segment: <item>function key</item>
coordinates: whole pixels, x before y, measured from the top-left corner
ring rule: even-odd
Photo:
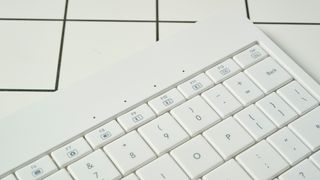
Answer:
[[[207,71],[206,73],[216,84],[221,82],[237,73],[241,71],[241,68],[231,59],[227,59],[227,60],[215,66]]]
[[[162,114],[171,109],[175,107],[185,101],[185,99],[183,95],[175,88],[155,98],[148,102],[148,103],[151,107],[158,115]]]
[[[260,61],[268,56],[268,55],[259,45],[255,45],[234,56],[235,61],[243,68],[246,68]]]
[[[58,165],[59,167],[63,167],[71,163],[72,162],[77,160],[91,152],[92,150],[88,143],[83,139],[85,138],[80,138],[62,147],[51,153],[51,155]]]
[[[152,119],[156,117],[156,115],[155,114],[147,104],[144,104],[127,113],[123,115],[118,118],[118,121],[127,132],[132,130],[144,124]]]
[[[209,88],[213,85],[213,82],[203,73],[197,76],[178,86],[178,90],[180,90],[185,97],[189,99],[198,94],[204,91]]]
[[[112,121],[94,130],[86,135],[85,136],[91,146],[95,149],[96,149],[116,139],[125,133],[123,129],[120,126],[115,120]]]
[[[18,179],[25,180],[35,180],[40,179],[47,176],[51,174],[58,169],[57,168],[57,167],[49,156],[45,156],[38,160],[19,170],[15,173]]]

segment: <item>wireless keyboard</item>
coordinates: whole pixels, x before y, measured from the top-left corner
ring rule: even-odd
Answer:
[[[0,176],[6,180],[16,179],[27,180],[41,179],[52,180],[105,180],[114,179],[137,180],[182,180],[186,179],[221,180],[277,179],[284,180],[307,179],[320,180],[320,91],[320,86],[268,38],[247,20],[230,15],[228,10],[228,14],[219,14],[196,25],[192,28],[175,36],[171,39],[165,40],[123,61],[76,84],[72,87],[20,111],[0,121]]]

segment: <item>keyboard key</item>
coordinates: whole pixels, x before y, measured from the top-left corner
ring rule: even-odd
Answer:
[[[139,135],[136,131],[131,131],[131,132],[118,139],[111,143],[107,145],[103,148],[114,164],[116,165],[123,175],[127,175],[156,158],[155,154],[153,152],[150,148]]]
[[[2,180],[17,180],[15,176],[12,174],[9,175],[1,179]]]
[[[46,178],[43,180],[73,180],[69,174],[65,169],[61,169],[61,170]]]
[[[254,65],[245,71],[246,74],[267,94],[277,89],[282,86],[291,81],[292,77],[273,59],[269,57],[264,60]]]
[[[178,88],[185,97],[189,99],[213,86],[213,82],[203,73],[189,80],[178,86]]]
[[[309,158],[313,161],[313,163],[317,165],[320,170],[320,151],[319,151],[315,153]]]
[[[181,166],[191,179],[196,179],[205,174],[216,167],[220,165],[223,161],[221,157],[218,154],[208,143],[201,135],[199,135],[182,145],[172,151],[171,150],[171,154],[178,163]]]
[[[9,174],[11,175],[8,175],[5,177],[0,180],[17,180],[17,179],[13,174]]]
[[[159,158],[147,165],[140,169],[136,172],[140,179],[143,180],[163,180],[167,179],[178,180],[188,180],[189,178],[170,156],[167,153]]]
[[[234,159],[232,159],[230,160],[219,167],[215,169],[206,175],[201,179],[205,180],[252,180],[250,176],[244,171]],[[231,172],[232,170],[232,174]]]
[[[112,121],[91,132],[86,135],[85,136],[85,137],[91,146],[95,149],[96,149],[116,139],[121,136],[125,133],[123,129],[120,126],[115,120]]]
[[[287,127],[284,127],[284,128],[280,130],[272,135],[267,139],[270,144],[291,164],[289,165],[293,165],[297,163],[308,156],[311,152]]]
[[[285,160],[283,160],[281,156],[264,140],[257,144],[242,153],[236,157],[237,160],[254,179],[271,179],[277,176],[288,168],[289,168],[289,166]]]
[[[247,148],[255,142],[253,138],[238,124],[234,118],[231,117],[225,120],[224,120],[203,133],[203,135],[213,146],[222,156],[225,160],[229,159],[243,150]]]
[[[118,118],[118,121],[121,125],[127,132],[132,130],[146,123],[152,119],[153,119],[157,116],[155,114],[147,104],[144,104],[127,113],[123,115]]]
[[[228,59],[223,62],[215,66],[207,71],[206,74],[217,84],[232,76],[237,73],[241,71],[241,69],[232,59]]]
[[[289,123],[289,128],[292,129],[295,134],[313,151],[315,151],[320,148],[320,117],[320,107],[317,107],[317,108],[290,124]]]
[[[265,95],[244,73],[240,72],[240,73],[223,82],[224,85],[234,94],[236,98],[240,100],[241,103],[245,106],[246,106],[256,101]]]
[[[312,109],[318,105],[318,103],[301,85],[296,81],[294,81],[282,88],[277,91],[283,99],[287,101],[289,105],[291,105],[298,113],[300,115],[304,114]]]
[[[158,118],[143,126],[138,129],[139,132],[142,136],[157,154],[160,155],[165,153],[170,150],[189,139],[189,136],[173,118],[170,114],[166,113]]]
[[[185,99],[183,95],[175,88],[159,96],[148,102],[148,103],[151,107],[158,115],[162,114],[171,109],[182,103]]]
[[[320,172],[312,162],[308,159],[306,159],[297,165],[287,171],[278,178],[281,180],[319,180],[320,178]]]
[[[246,68],[260,61],[268,56],[268,55],[259,45],[255,45],[234,56],[235,61],[243,68]]]
[[[47,176],[58,170],[58,169],[52,160],[49,156],[45,156],[40,159],[20,169],[15,173],[18,179],[21,180],[37,180]]]
[[[136,175],[132,173],[132,174],[129,175],[121,179],[122,180],[139,180],[139,179]]]
[[[238,100],[222,85],[220,84],[203,93],[202,95],[204,98],[215,111],[223,118],[225,118],[242,109],[242,106]]]
[[[278,93],[273,93],[257,102],[256,104],[267,116],[269,118],[273,121],[273,123],[277,125],[277,127],[282,127],[286,125],[298,117],[298,114],[283,100],[276,94]]]
[[[253,136],[256,141],[259,141],[269,135],[276,130],[276,126],[258,109],[255,105],[252,105],[241,111],[234,116],[247,131]]]
[[[109,159],[104,153],[101,149],[99,149],[85,157],[69,166],[68,165],[68,169],[71,174],[74,178],[78,180],[99,179],[109,179],[111,180],[120,179],[121,175]]]
[[[197,96],[184,103],[172,110],[171,109],[171,113],[175,118],[189,134],[189,135],[194,136],[213,125],[220,121],[220,117],[218,115],[200,96]]]
[[[80,138],[66,145],[51,153],[51,155],[59,167],[63,167],[66,166],[74,161],[75,161],[88,154],[92,151],[91,147],[89,145],[83,138]]]

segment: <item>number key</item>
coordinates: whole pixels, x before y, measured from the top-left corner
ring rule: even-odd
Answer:
[[[166,152],[180,144],[188,139],[189,137],[188,135],[174,119],[167,113],[145,125],[138,129],[139,132],[155,151],[158,155],[160,155]]]
[[[129,174],[138,168],[144,165],[152,160],[156,157],[152,150],[150,148],[139,135],[136,131],[133,131],[129,133],[120,138],[104,147],[103,149],[115,164],[124,176]]]
[[[104,153],[100,149],[71,165],[68,168],[69,171],[75,179],[80,180],[95,179],[99,180],[104,179],[118,179],[122,176],[121,175]]]

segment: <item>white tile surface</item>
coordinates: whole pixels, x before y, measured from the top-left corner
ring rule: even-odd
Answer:
[[[106,19],[135,20],[155,20],[156,11],[156,7],[155,0],[70,0],[68,10],[68,19]]]
[[[0,0],[0,18],[37,18],[46,19],[50,18],[57,19],[62,19],[64,15],[66,0]]]
[[[245,15],[245,5],[243,0],[173,0],[159,0],[159,19],[162,20],[181,20],[196,21],[206,17],[212,12],[218,9],[221,5],[225,6],[229,6],[231,11],[239,11],[239,13]]]
[[[260,1],[254,0],[248,0],[249,7],[250,11],[250,15],[251,19],[257,22],[307,22],[320,23],[320,12],[319,14],[320,0],[310,0],[306,1],[300,0],[259,0]]]
[[[169,38],[177,33],[178,33],[183,30],[189,28],[187,27],[191,27],[194,23],[168,23],[162,22],[160,23],[159,24],[159,34],[160,38],[159,39],[161,40]]]
[[[142,49],[155,42],[156,34],[155,27],[155,23],[141,23],[103,22],[67,22],[64,46],[63,64],[61,70],[61,76],[60,87],[65,87],[71,83],[81,79],[92,73],[102,69],[106,66],[113,64],[119,59],[126,57],[135,52]]]
[[[0,37],[1,41],[0,46],[0,89],[55,89],[56,72],[58,61],[62,28],[62,22],[23,21],[0,21]]]

